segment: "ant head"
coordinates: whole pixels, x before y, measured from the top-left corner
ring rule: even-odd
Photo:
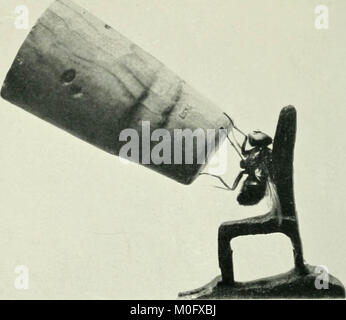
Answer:
[[[250,145],[254,147],[266,147],[272,143],[272,138],[266,134],[260,131],[252,131],[248,136],[249,141],[248,139]]]

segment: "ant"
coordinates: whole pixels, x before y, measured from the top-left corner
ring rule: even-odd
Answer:
[[[227,134],[227,138],[238,154],[241,158],[240,167],[242,169],[236,178],[232,186],[230,186],[219,176],[207,173],[200,173],[200,175],[209,175],[219,179],[226,189],[232,191],[237,188],[244,174],[247,176],[243,183],[240,191],[237,197],[237,200],[240,205],[249,206],[257,204],[263,199],[266,194],[269,194],[272,201],[276,208],[280,211],[280,204],[275,185],[273,181],[272,150],[268,147],[272,144],[273,140],[270,136],[260,131],[254,131],[246,135],[239,129],[235,125],[232,119],[225,113],[224,114],[230,121],[232,126],[231,130],[233,137],[238,146],[238,149]],[[245,137],[241,146],[234,135],[233,129],[235,129]],[[246,148],[248,142],[252,148],[248,150]]]

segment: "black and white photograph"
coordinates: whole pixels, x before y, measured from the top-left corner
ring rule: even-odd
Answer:
[[[217,316],[218,300],[231,306],[234,301],[275,300],[344,300],[346,277],[345,131],[346,81],[346,2],[339,0],[304,1],[262,0],[0,0],[0,33],[0,300],[127,300],[125,314],[131,319],[152,318],[175,319],[181,317]],[[170,301],[169,305],[160,306],[153,301]]]

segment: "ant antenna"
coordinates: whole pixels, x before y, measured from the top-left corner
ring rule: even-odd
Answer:
[[[232,127],[244,136],[246,137],[247,135],[237,127],[235,126],[234,122],[230,116],[228,114],[224,113],[224,115],[228,118],[232,125]]]
[[[237,152],[241,159],[245,159],[244,158],[238,149],[235,145],[231,140],[227,134],[227,138],[230,143],[235,150]]]
[[[234,125],[234,121],[232,120],[230,116],[228,116],[225,112],[224,115],[228,118],[231,123],[232,126],[231,131],[233,138],[236,142],[239,148],[241,148],[240,144],[239,143],[235,137],[234,133],[233,128],[237,130],[239,132],[245,136],[246,136],[243,132]],[[237,152],[241,159],[245,159],[244,158],[237,147],[236,146],[229,137],[227,134],[227,138],[230,143],[235,150]]]

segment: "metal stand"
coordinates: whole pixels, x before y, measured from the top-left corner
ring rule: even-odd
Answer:
[[[231,246],[231,240],[239,236],[262,234],[277,233],[281,232],[289,237],[292,243],[294,254],[295,267],[299,274],[306,274],[308,271],[304,264],[302,245],[299,233],[298,222],[295,206],[293,186],[293,160],[296,131],[296,111],[293,106],[289,106],[282,109],[278,122],[273,147],[273,158],[274,180],[277,190],[282,212],[282,222],[274,212],[270,212],[264,215],[236,221],[231,221],[223,223],[219,228],[218,237],[218,246],[219,266],[221,270],[222,278],[222,282],[229,285],[234,284],[233,262]]]
[[[315,285],[316,278],[315,267],[304,263],[302,245],[299,233],[297,215],[295,207],[293,184],[293,160],[296,130],[296,110],[292,105],[282,109],[278,122],[272,151],[273,181],[276,187],[281,208],[281,215],[279,216],[275,209],[264,215],[237,221],[224,222],[219,228],[218,237],[218,250],[219,266],[221,270],[221,276],[217,277],[203,287],[179,294],[180,299],[233,299],[266,298],[345,298],[345,290],[341,282],[336,278],[329,274],[329,290],[319,290]],[[282,233],[289,237],[292,243],[294,255],[295,267],[291,270],[285,273],[271,277],[247,282],[236,282],[234,278],[231,244],[232,239],[241,236],[272,233]]]

